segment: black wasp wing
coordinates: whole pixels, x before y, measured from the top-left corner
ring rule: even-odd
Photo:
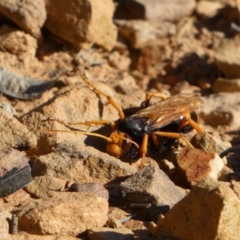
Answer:
[[[164,127],[180,117],[190,113],[198,108],[200,104],[204,103],[203,102],[200,96],[196,94],[188,93],[181,93],[183,94],[178,94],[155,103],[144,109],[143,109],[132,115],[132,117],[139,118],[148,118],[147,125],[151,126],[152,129]]]

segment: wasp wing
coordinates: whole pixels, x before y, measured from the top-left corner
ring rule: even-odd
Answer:
[[[152,129],[159,128],[163,127],[169,124],[173,121],[178,119],[180,117],[190,113],[198,108],[200,104],[204,103],[203,102],[200,96],[196,94],[186,93],[181,93],[183,94],[178,94],[163,100],[155,103],[148,107],[139,111],[131,116],[133,117],[142,118],[146,118],[148,119],[147,123]]]

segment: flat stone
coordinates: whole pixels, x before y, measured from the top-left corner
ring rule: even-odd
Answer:
[[[103,197],[107,202],[109,199],[109,194],[107,189],[101,184],[92,182],[87,182],[89,183],[81,183],[83,184],[78,183],[74,183],[70,186],[69,191],[78,192],[86,192],[93,193],[99,196],[99,197]]]
[[[105,153],[100,152],[97,150],[91,147],[74,146],[69,144],[66,144],[58,147],[56,153],[51,153],[40,157],[33,161],[32,170],[33,176],[51,176],[65,180],[70,180],[79,183],[94,182],[104,184],[115,179],[129,176],[136,172],[137,168],[129,165],[128,163],[125,163]]]
[[[162,207],[162,212],[166,212],[184,196],[162,170],[160,170],[158,166],[153,166],[149,165],[136,173],[120,184],[122,196],[124,198],[131,203],[150,204],[153,206],[158,206]]]
[[[49,191],[62,191],[65,189],[66,183],[68,181],[57,178],[56,178],[52,176],[41,176],[39,177],[35,177],[33,182],[32,182],[25,187],[25,190],[33,196],[37,198],[40,198],[45,197],[48,195]]]
[[[21,206],[17,214],[19,221],[19,231],[25,231],[32,234],[45,235],[50,234],[54,235],[56,234],[68,236],[76,236],[91,228],[98,227],[102,227],[105,223],[107,219],[108,207],[108,203],[105,199],[98,197],[94,194],[84,193],[78,193],[62,192],[51,195],[53,197],[48,197],[33,201],[23,206]]]

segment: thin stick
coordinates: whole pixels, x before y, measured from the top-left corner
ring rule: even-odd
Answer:
[[[14,214],[12,214],[11,224],[10,231],[11,234],[17,234],[18,232],[18,217]]]

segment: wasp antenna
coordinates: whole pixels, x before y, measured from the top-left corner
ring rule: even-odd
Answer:
[[[110,138],[100,134],[88,132],[73,131],[63,130],[48,130],[48,132],[58,132],[71,133],[85,135],[98,137],[104,139],[109,142],[110,142],[114,141]]]
[[[132,140],[128,138],[123,137],[123,139],[130,142],[136,146],[138,149],[139,147],[139,145],[135,142]]]

